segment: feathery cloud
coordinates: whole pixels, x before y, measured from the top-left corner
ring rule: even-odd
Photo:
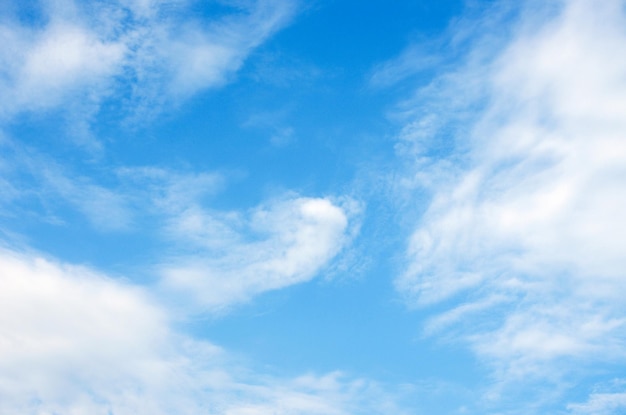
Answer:
[[[22,112],[69,108],[75,119],[80,112],[85,120],[97,113],[102,102],[110,97],[120,95],[128,99],[126,111],[132,115],[142,117],[158,112],[163,105],[174,104],[202,90],[224,84],[240,67],[250,52],[287,23],[295,12],[296,4],[290,1],[260,0],[238,8],[225,8],[226,12],[211,19],[191,18],[187,12],[189,2],[174,1],[83,3],[68,0],[60,2],[43,2],[36,11],[39,18],[32,21],[12,19],[10,15],[0,19],[0,41],[5,45],[0,54],[0,117],[8,119]]]
[[[621,213],[626,207],[623,189],[626,179],[626,62],[621,57],[626,51],[626,15],[621,1],[594,2],[575,0],[564,2],[557,10],[532,3],[523,8],[509,36],[503,36],[500,42],[475,41],[460,69],[440,75],[403,107],[411,122],[404,128],[399,152],[414,161],[412,185],[432,191],[432,201],[409,242],[407,271],[395,281],[397,287],[410,301],[425,306],[454,299],[461,305],[431,320],[429,331],[450,330],[470,343],[476,352],[494,364],[503,379],[521,379],[529,375],[543,376],[556,368],[545,364],[569,359],[623,361],[626,333],[624,304],[619,295],[626,286],[626,221]]]

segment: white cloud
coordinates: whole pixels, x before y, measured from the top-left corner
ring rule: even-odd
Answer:
[[[225,82],[227,77],[241,66],[243,60],[250,50],[261,43],[288,19],[293,11],[287,3],[280,1],[262,1],[255,4],[251,9],[245,19],[228,19],[214,25],[207,30],[198,25],[189,25],[182,30],[178,38],[158,47],[164,47],[166,58],[173,66],[172,92],[177,95],[187,95],[196,91],[202,89]]]
[[[45,196],[48,191],[61,198],[85,216],[96,229],[107,231],[120,231],[129,230],[132,226],[134,215],[127,196],[96,184],[84,177],[71,177],[66,174],[57,166],[50,165],[40,171],[43,184],[42,189]]]
[[[402,108],[412,120],[403,131],[401,153],[415,161],[416,170],[411,183],[432,191],[432,201],[409,242],[409,270],[396,280],[397,288],[413,302],[424,306],[454,299],[459,307],[433,320],[428,327],[433,332],[446,329],[455,332],[510,379],[520,379],[531,373],[543,375],[555,368],[544,364],[561,358],[622,360],[626,331],[626,311],[620,295],[626,287],[626,221],[622,213],[626,208],[626,73],[626,15],[623,2],[572,0],[548,11],[537,2],[526,6],[510,37],[503,36],[504,48],[494,48],[495,43],[476,41],[461,69],[441,75]]]
[[[431,69],[436,65],[442,63],[439,57],[433,54],[430,54],[423,48],[413,45],[405,50],[399,57],[391,61],[380,64],[374,70],[370,78],[369,82],[372,87],[379,88],[392,86],[423,71]]]
[[[261,293],[309,281],[341,251],[358,231],[357,215],[360,209],[357,202],[346,199],[333,202],[329,199],[289,196],[265,202],[251,209],[216,210],[211,208],[210,198],[223,184],[224,178],[218,174],[204,173],[182,173],[156,168],[126,168],[118,171],[122,179],[132,184],[132,190],[125,190],[138,209],[157,218],[161,236],[171,243],[171,249],[160,255],[165,258],[156,266],[156,272],[162,276],[162,289],[166,297],[181,293],[192,309],[223,311],[236,304],[244,302]]]
[[[2,279],[0,325],[1,413],[52,413],[57,406],[97,406],[98,394],[103,400],[107,394],[123,392],[124,384],[115,385],[116,380],[130,379],[135,382],[147,382],[150,378],[160,376],[159,371],[165,368],[158,355],[168,335],[165,315],[150,302],[142,291],[111,280],[85,268],[57,264],[41,258],[24,256],[4,249],[0,254],[0,274]],[[101,385],[102,380],[107,380],[108,385]]]
[[[61,223],[69,217],[74,217],[78,211],[98,231],[127,231],[132,228],[135,217],[131,198],[122,192],[97,184],[93,180],[70,169],[63,168],[56,161],[14,141],[6,139],[0,145],[2,152],[0,159],[0,171],[3,177],[0,181],[0,185],[7,190],[0,195],[0,203],[6,206],[1,214],[14,218],[34,216],[45,222],[55,218],[52,222]],[[64,212],[68,206],[72,209],[68,215]]]
[[[21,28],[12,31],[5,26],[2,31],[4,35],[1,41],[6,44],[13,42],[15,50],[3,56],[2,67],[6,68],[8,60],[13,62],[9,65],[14,67],[2,85],[3,96],[2,103],[4,114],[15,108],[30,110],[44,109],[59,105],[66,96],[85,88],[98,86],[118,73],[126,51],[124,45],[118,42],[105,42],[86,29],[70,23],[50,24],[42,33],[34,33]]]
[[[359,209],[355,202],[346,199],[337,204],[326,198],[287,197],[246,210],[211,210],[211,198],[224,184],[224,177],[214,172],[184,173],[152,167],[116,169],[116,177],[105,178],[110,186],[102,186],[86,176],[77,175],[34,153],[9,146],[4,167],[10,181],[4,185],[8,191],[0,199],[12,216],[36,215],[40,219],[57,223],[74,222],[76,212],[81,213],[97,231],[139,232],[161,238],[166,244],[156,255],[159,259],[154,271],[162,277],[165,298],[175,293],[187,295],[195,307],[217,311],[248,300],[258,294],[310,280],[341,251],[358,230],[355,216]],[[43,210],[26,203],[33,198],[42,200]]]
[[[308,281],[340,251],[348,239],[348,212],[327,199],[315,198],[293,198],[258,207],[246,214],[231,212],[210,212],[197,206],[191,206],[173,218],[169,230],[179,241],[190,243],[195,247],[195,254],[172,259],[160,266],[166,289],[183,290],[201,307],[217,311],[233,304],[243,302],[260,293]]]
[[[73,112],[85,113],[86,120],[96,111],[102,100],[119,91],[132,95],[128,109],[141,113],[152,107],[185,98],[202,90],[222,84],[239,68],[250,51],[287,23],[295,8],[294,2],[287,1],[261,0],[208,21],[187,15],[188,2],[170,1],[149,2],[141,1],[131,2],[115,1],[104,4],[83,4],[72,1],[56,2],[43,2],[38,10],[42,21],[35,24],[19,23],[9,15],[0,20],[0,41],[5,45],[0,52],[0,115],[9,118],[21,112],[70,106]]]
[[[626,393],[593,393],[586,403],[578,404],[572,404],[568,405],[568,409],[570,409],[571,413],[579,415],[617,415],[623,413],[626,408]]]
[[[320,415],[362,413],[403,413],[395,406],[392,396],[373,382],[362,379],[350,379],[338,372],[320,376],[309,374],[290,379],[271,377],[242,366],[224,351],[205,341],[195,341],[171,329],[167,311],[153,302],[145,290],[83,267],[63,264],[34,255],[2,249],[0,253],[0,376],[0,412],[4,414],[101,414],[129,415],[188,414],[286,414]]]

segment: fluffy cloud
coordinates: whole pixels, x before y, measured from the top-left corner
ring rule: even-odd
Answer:
[[[412,183],[432,191],[431,203],[409,242],[409,268],[396,282],[398,289],[411,300],[423,306],[455,299],[460,306],[434,318],[428,326],[431,333],[447,329],[466,339],[481,356],[488,357],[508,379],[518,379],[533,373],[544,377],[548,368],[541,363],[563,358],[622,360],[626,329],[626,311],[619,294],[626,288],[625,221],[626,197],[623,191],[626,179],[626,62],[621,58],[626,52],[626,16],[623,2],[571,0],[556,8],[545,8],[536,3],[521,11],[510,37],[503,36],[503,48],[486,37],[475,42],[460,70],[442,75],[417,95],[406,112],[415,118],[404,130],[401,150],[417,164]]]
[[[31,254],[25,254],[3,249],[0,253],[0,281],[3,288],[0,292],[0,411],[4,414],[201,414],[246,415],[272,413],[276,414],[339,415],[354,413],[403,413],[393,403],[393,399],[376,384],[362,379],[350,379],[338,372],[320,376],[307,374],[294,378],[283,379],[259,374],[239,364],[223,350],[205,341],[194,340],[172,330],[167,311],[153,301],[145,290],[84,267],[63,264]]]
[[[123,396],[125,388],[161,377],[168,364],[159,355],[166,352],[165,344],[169,335],[165,316],[140,290],[112,280],[85,268],[58,264],[42,258],[27,256],[4,250],[0,254],[0,272],[2,283],[0,329],[1,358],[0,407],[3,413],[53,413],[61,411],[68,413],[85,413],[92,409],[97,413],[104,413],[110,394]]]
[[[2,98],[2,112],[6,114],[15,109],[35,110],[59,105],[64,96],[83,88],[96,86],[119,72],[126,50],[125,46],[119,42],[107,42],[100,39],[97,35],[82,27],[68,23],[51,23],[43,32],[37,32],[31,29],[4,26],[0,28],[0,41],[12,47],[3,50],[0,65],[3,69]]]
[[[304,198],[293,198],[258,207],[244,215],[233,212],[209,212],[195,205],[185,209],[172,219],[169,231],[174,237],[195,247],[196,254],[182,256],[160,266],[166,289],[187,292],[201,307],[217,310],[248,300],[255,295],[309,280],[341,250],[348,238],[348,212],[326,199]]]
[[[311,280],[348,244],[358,231],[359,204],[349,199],[308,198],[291,195],[269,200],[249,209],[218,210],[211,207],[210,199],[224,185],[225,177],[215,173],[184,173],[151,167],[141,168],[126,168],[118,170],[119,178],[126,183],[124,189],[125,199],[134,205],[136,210],[142,212],[145,219],[152,217],[159,235],[169,246],[160,255],[161,259],[153,271],[162,277],[161,287],[164,297],[184,296],[185,303],[195,310],[224,311],[233,305],[247,301],[259,294]]]

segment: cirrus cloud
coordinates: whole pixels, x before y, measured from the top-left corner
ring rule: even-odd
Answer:
[[[164,105],[179,102],[205,89],[222,85],[239,69],[250,52],[287,23],[295,13],[296,3],[289,1],[262,0],[239,7],[225,7],[224,12],[211,19],[190,18],[188,10],[190,3],[177,1],[81,3],[69,0],[60,2],[43,2],[28,12],[35,16],[33,20],[15,19],[13,15],[0,16],[0,40],[5,46],[0,53],[0,114],[6,121],[23,112],[67,108],[74,124],[87,123],[98,111],[103,101],[112,96],[124,96],[127,101],[126,110],[131,116],[142,117],[159,112]],[[87,128],[76,124],[73,129]]]
[[[473,43],[459,68],[439,76],[402,107],[409,119],[401,135],[400,153],[415,164],[408,183],[431,192],[429,206],[409,240],[407,271],[396,280],[396,287],[411,303],[426,306],[453,302],[458,304],[431,319],[426,328],[429,334],[448,332],[465,341],[495,368],[499,381],[515,382],[531,378],[558,378],[562,370],[569,372],[579,363],[592,361],[623,362],[626,337],[626,312],[620,294],[626,286],[626,243],[625,198],[623,188],[626,183],[626,63],[621,57],[626,51],[626,15],[622,1],[593,2],[584,0],[570,0],[553,7],[532,2],[520,9],[510,33],[493,42],[487,35]]]

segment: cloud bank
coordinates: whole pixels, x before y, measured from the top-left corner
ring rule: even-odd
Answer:
[[[411,117],[402,133],[401,154],[414,162],[413,175],[408,182],[432,195],[428,209],[409,240],[407,271],[395,281],[398,289],[411,303],[425,306],[457,300],[462,304],[432,318],[426,328],[427,333],[454,333],[494,366],[502,379],[555,376],[555,366],[546,366],[560,360],[624,362],[626,311],[620,295],[626,288],[626,219],[622,213],[626,208],[626,80],[626,14],[623,2],[574,0],[547,6],[532,1],[519,11],[510,34],[495,42],[488,35],[472,43],[459,70],[440,75],[403,106],[404,115]],[[405,71],[406,59],[400,58],[400,70]],[[382,76],[392,70],[386,65]]]
[[[225,351],[204,340],[193,339],[173,330],[168,311],[153,300],[145,289],[80,266],[64,264],[32,254],[2,249],[0,253],[0,282],[3,288],[0,293],[0,411],[4,414],[211,414],[236,415],[267,414],[345,415],[359,413],[404,413],[393,404],[393,396],[378,385],[365,379],[350,379],[338,372],[321,375],[305,374],[292,378],[281,378],[255,372],[239,363]]]

